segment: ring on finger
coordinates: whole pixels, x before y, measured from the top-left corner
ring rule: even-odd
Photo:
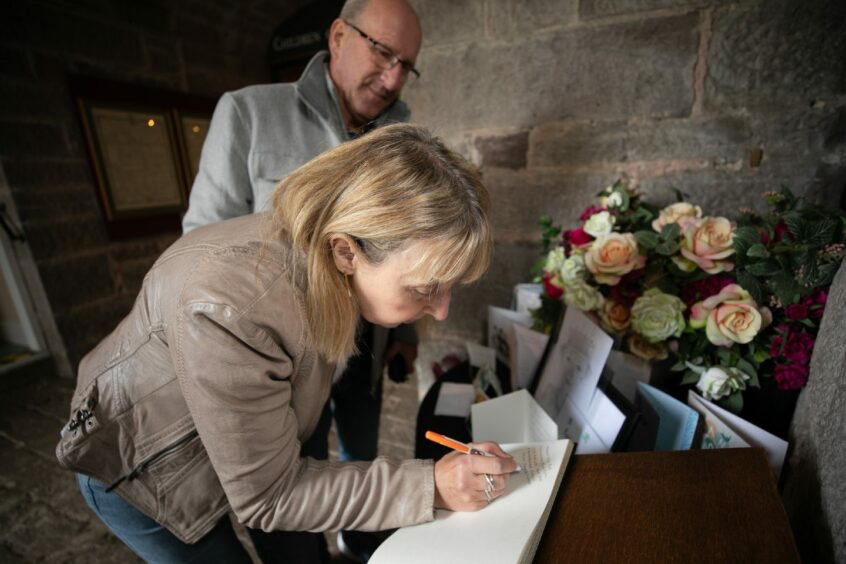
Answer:
[[[484,477],[487,483],[488,487],[487,491],[493,492],[496,489],[491,475],[486,473]]]
[[[492,498],[489,491],[488,490],[484,490],[484,493],[486,497],[487,503],[490,504],[492,500]]]

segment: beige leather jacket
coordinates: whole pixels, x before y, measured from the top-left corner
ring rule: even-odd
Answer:
[[[199,540],[231,507],[244,525],[265,530],[381,530],[433,519],[434,479],[431,460],[394,461],[381,457],[371,463],[336,463],[299,457],[300,444],[312,434],[330,391],[332,368],[309,346],[301,296],[285,271],[287,247],[278,241],[265,245],[260,233],[264,213],[199,228],[178,240],[158,259],[146,277],[132,311],[113,332],[82,360],[68,424],[56,452],[61,465],[91,476],[113,487],[118,494],[189,544]]]

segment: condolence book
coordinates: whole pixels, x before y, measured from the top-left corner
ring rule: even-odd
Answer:
[[[370,560],[370,564],[391,564],[399,562],[410,564],[489,562],[528,563],[532,561],[573,449],[573,443],[568,440],[501,445],[515,457],[522,470],[511,474],[508,485],[508,492],[477,512],[454,512],[438,510],[432,522],[401,528],[384,542]]]

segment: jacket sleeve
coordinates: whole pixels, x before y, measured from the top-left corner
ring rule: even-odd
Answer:
[[[179,383],[202,441],[234,512],[245,525],[264,530],[300,530],[319,531],[345,529],[378,530],[429,521],[433,518],[434,477],[432,461],[417,460],[396,461],[381,457],[370,463],[338,463],[299,458],[298,423],[294,405],[301,399],[302,387],[316,384],[296,379],[326,377],[325,389],[317,384],[317,398],[311,401],[312,408],[320,410],[329,386],[329,376],[306,371],[299,377],[291,355],[271,336],[271,332],[224,304],[192,301],[181,308],[171,326],[171,351]]]
[[[252,213],[255,200],[248,167],[248,153],[250,145],[250,126],[232,94],[227,93],[222,96],[217,105],[203,146],[198,173],[192,186],[188,209],[183,219],[182,226],[185,233],[197,227]]]

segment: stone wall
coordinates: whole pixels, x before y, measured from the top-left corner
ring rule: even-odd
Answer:
[[[67,72],[216,97],[225,90],[270,80],[265,54],[272,29],[306,1],[236,0],[196,0],[133,2],[118,0],[69,1],[28,0],[7,5],[0,21],[0,158],[72,366],[128,312],[144,274],[160,252],[178,236],[179,232],[113,242],[106,235],[78,121],[67,86]]]
[[[638,180],[649,198],[659,203],[670,201],[673,187],[682,190],[711,214],[731,213],[741,207],[761,208],[760,192],[783,185],[839,206],[846,174],[846,5],[839,1],[601,0],[416,0],[424,30],[424,45],[418,63],[423,77],[405,91],[415,120],[430,126],[481,168],[493,199],[496,251],[490,274],[473,289],[457,292],[449,320],[435,329],[435,335],[480,337],[486,304],[508,306],[512,284],[528,279],[539,239],[538,216],[548,212],[559,225],[571,225],[597,192],[624,173]]]

